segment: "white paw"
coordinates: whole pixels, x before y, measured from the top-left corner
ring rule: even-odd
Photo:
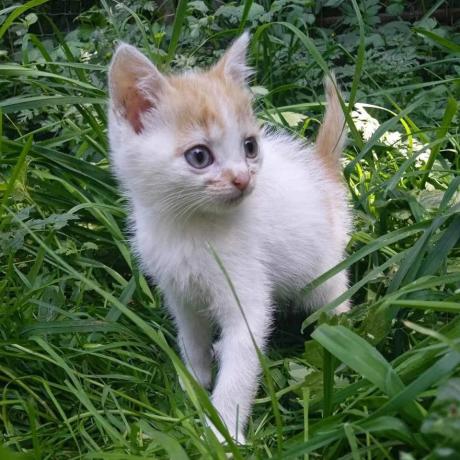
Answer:
[[[226,444],[227,442],[225,438],[222,434],[208,418],[206,418],[206,423],[211,429],[213,433],[221,444]],[[246,444],[246,440],[244,434],[239,430],[233,433],[230,429],[229,432],[235,443],[236,443],[240,445],[244,445]]]
[[[192,374],[196,379],[205,389],[210,390],[212,386],[212,374],[210,366],[205,368],[201,368],[193,369],[191,372]]]
[[[210,390],[212,386],[212,373],[210,367],[204,368],[197,368],[191,369],[188,366],[188,370],[190,373],[203,388],[207,390]],[[183,379],[179,375],[179,382],[182,389],[185,390]]]
[[[333,314],[339,315],[345,313],[349,312],[351,308],[350,307],[348,300],[337,307],[333,310]]]

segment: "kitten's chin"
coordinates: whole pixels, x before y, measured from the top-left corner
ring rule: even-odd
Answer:
[[[210,210],[218,214],[224,214],[232,211],[236,209],[245,201],[252,191],[252,187],[251,189],[247,189],[243,192],[233,192],[229,194],[221,195],[217,197],[214,202],[214,206],[212,206]]]
[[[246,197],[248,195],[245,193],[239,193],[238,195],[227,197],[224,198],[220,204],[225,207],[230,206],[230,207],[239,205]]]

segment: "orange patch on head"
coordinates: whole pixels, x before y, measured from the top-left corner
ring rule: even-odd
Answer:
[[[163,98],[163,105],[158,111],[168,117],[168,121],[176,125],[179,137],[196,128],[202,129],[208,137],[214,129],[226,130],[226,116],[236,119],[240,124],[250,127],[257,126],[251,105],[251,98],[248,90],[224,79],[219,73],[212,71],[203,73],[189,74],[168,77],[169,87]]]

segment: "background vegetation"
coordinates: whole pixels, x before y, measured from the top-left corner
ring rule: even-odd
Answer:
[[[156,2],[147,0],[54,2],[34,0],[19,5],[5,0],[0,11],[0,439],[0,458],[62,459],[225,458],[229,451],[236,458],[317,459],[460,459],[460,305],[459,122],[457,112],[460,60],[458,13],[453,1],[363,0],[264,0],[239,3],[207,1]],[[106,67],[118,39],[137,45],[165,70],[210,65],[233,38],[247,27],[252,33],[251,60],[257,72],[252,84],[260,119],[314,139],[322,112],[322,77],[329,68],[334,69],[345,97],[350,135],[343,168],[356,221],[346,261],[316,281],[321,282],[343,267],[349,267],[352,283],[344,297],[353,297],[354,310],[338,320],[325,314],[343,298],[304,318],[280,319],[264,364],[265,372],[249,426],[247,446],[220,445],[202,423],[205,413],[218,423],[207,396],[186,374],[176,354],[174,328],[161,307],[161,297],[139,272],[126,241],[124,205],[109,170],[106,133]],[[179,387],[178,375],[186,384],[186,392]]]

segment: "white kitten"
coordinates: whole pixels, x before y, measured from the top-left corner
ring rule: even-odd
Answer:
[[[144,269],[161,287],[168,308],[176,322],[182,356],[190,371],[204,387],[211,388],[212,343],[215,326],[220,333],[217,349],[219,369],[212,396],[213,403],[234,438],[244,443],[243,432],[257,388],[260,365],[248,328],[229,285],[210,248],[216,251],[234,285],[250,329],[259,348],[264,350],[272,318],[272,306],[281,299],[292,299],[303,308],[316,308],[328,303],[347,289],[347,275],[342,272],[321,285],[307,298],[300,293],[301,288],[342,260],[349,227],[346,195],[340,176],[339,158],[344,142],[344,118],[333,83],[326,84],[328,109],[315,147],[308,147],[284,135],[272,135],[260,129],[251,107],[251,96],[246,84],[249,71],[245,59],[249,35],[243,34],[230,48],[218,63],[208,71],[163,76],[150,61],[133,47],[124,44],[118,47],[111,65],[109,79],[110,93],[109,132],[112,158],[116,173],[130,201],[136,249]],[[347,311],[347,305],[341,305],[338,311]]]

